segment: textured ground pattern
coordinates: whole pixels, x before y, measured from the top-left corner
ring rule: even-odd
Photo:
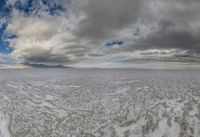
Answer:
[[[27,69],[23,70],[0,70],[0,137],[200,137],[200,71],[166,71],[144,70],[118,69],[101,70],[90,69],[86,70],[66,69]]]

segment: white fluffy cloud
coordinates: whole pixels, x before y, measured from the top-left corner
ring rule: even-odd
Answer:
[[[7,28],[7,32],[17,35],[17,38],[10,41],[10,43],[13,47],[15,49],[12,56],[19,60],[23,61],[40,62],[67,63],[86,58],[86,54],[90,51],[90,47],[88,41],[80,41],[76,36],[72,35],[71,30],[76,24],[72,22],[77,18],[70,18],[66,19],[65,17],[61,16],[51,16],[42,12],[40,16],[33,16],[25,17],[16,11],[15,11],[13,15],[12,19]]]

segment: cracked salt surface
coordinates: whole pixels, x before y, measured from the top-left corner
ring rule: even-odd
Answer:
[[[0,70],[0,137],[200,137],[200,75],[199,71],[165,71],[143,70],[119,69],[110,69],[104,70],[86,69],[82,70],[74,69],[26,69],[22,70]]]
[[[11,137],[11,136],[9,129],[10,131],[9,127],[10,129],[10,124],[11,120],[10,117],[6,112],[2,111],[1,113],[0,111],[0,137]]]

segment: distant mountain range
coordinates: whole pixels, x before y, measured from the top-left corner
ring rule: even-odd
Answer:
[[[43,64],[41,63],[39,64],[26,62],[22,64],[29,67],[38,68],[72,68],[74,67],[70,67],[62,65],[57,65]]]

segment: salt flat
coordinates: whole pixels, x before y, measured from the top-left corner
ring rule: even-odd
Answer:
[[[0,137],[200,137],[200,71],[172,71],[122,69],[85,69],[81,70],[77,69],[12,69],[8,70],[0,70]]]

